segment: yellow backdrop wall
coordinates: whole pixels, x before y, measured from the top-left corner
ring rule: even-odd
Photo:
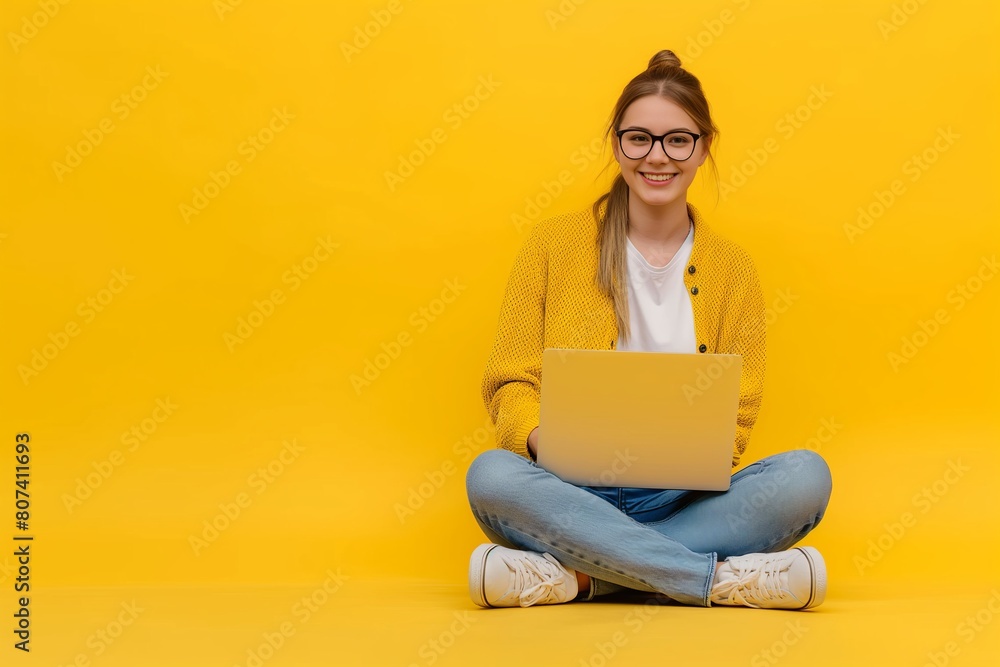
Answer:
[[[957,550],[981,559],[997,548],[998,331],[997,9],[993,3],[719,1],[690,3],[542,0],[511,3],[425,2],[41,2],[16,0],[0,10],[8,50],[0,60],[3,159],[0,270],[2,277],[4,486],[11,485],[15,434],[31,434],[31,527],[43,586],[314,582],[327,570],[357,577],[428,577],[462,582],[470,550],[483,539],[466,506],[463,475],[473,455],[494,444],[478,387],[512,258],[533,223],[588,204],[610,183],[602,128],[620,89],[658,49],[671,48],[702,81],[720,127],[718,185],[704,172],[689,196],[717,229],[749,250],[759,266],[769,306],[769,362],[764,403],[745,461],[803,445],[821,451],[834,469],[834,493],[827,518],[809,540],[826,554],[832,581],[894,579],[963,581],[983,571],[953,565]],[[13,502],[6,500],[1,535],[16,534]],[[9,555],[0,576],[5,588],[13,576]]]

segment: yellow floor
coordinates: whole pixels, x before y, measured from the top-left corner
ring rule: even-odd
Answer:
[[[79,588],[42,591],[35,599],[31,656],[3,647],[4,664],[170,666],[353,665],[584,665],[815,665],[996,665],[1000,650],[1000,592],[987,586],[947,587],[909,583],[832,585],[826,604],[810,612],[760,611],[740,608],[661,606],[650,597],[635,596],[587,604],[571,604],[524,609],[480,610],[470,602],[463,581],[355,580],[338,583],[330,578],[324,587]]]

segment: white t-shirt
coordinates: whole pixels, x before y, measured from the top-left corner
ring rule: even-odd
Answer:
[[[627,345],[619,338],[616,349],[623,351],[636,351],[693,353],[697,351],[691,302],[684,281],[684,272],[688,266],[694,235],[693,225],[689,225],[689,233],[678,250],[665,267],[653,267],[627,238],[627,273],[630,330],[631,336]]]

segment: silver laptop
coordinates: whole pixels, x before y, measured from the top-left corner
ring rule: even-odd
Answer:
[[[581,486],[596,486],[723,491],[729,489],[736,425],[742,356],[731,354],[694,354],[548,348],[543,353],[540,416],[537,463],[565,481]]]

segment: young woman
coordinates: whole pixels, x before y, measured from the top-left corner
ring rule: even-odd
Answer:
[[[584,600],[625,589],[659,593],[681,603],[705,606],[717,604],[802,610],[822,603],[826,588],[825,563],[812,547],[790,548],[822,520],[833,484],[825,461],[813,451],[799,450],[766,457],[733,474],[729,491],[715,492],[572,486],[534,463],[537,448],[542,354],[546,347],[739,354],[743,357],[733,467],[744,452],[761,403],[765,362],[765,305],[753,261],[740,246],[714,233],[686,195],[717,134],[700,82],[683,68],[674,53],[665,49],[652,58],[647,69],[627,84],[615,106],[607,132],[621,173],[590,209],[543,220],[534,227],[515,260],[500,311],[499,327],[482,382],[483,399],[496,426],[499,448],[478,455],[466,475],[472,513],[492,543],[479,546],[471,556],[469,580],[473,602],[486,607],[526,606]]]

